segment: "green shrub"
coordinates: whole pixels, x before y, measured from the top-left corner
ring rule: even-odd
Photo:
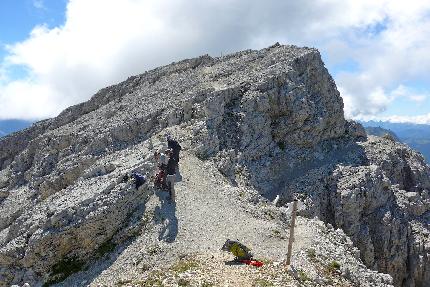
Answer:
[[[84,262],[76,258],[64,258],[58,262],[54,265],[52,266],[49,280],[43,284],[44,287],[52,285],[63,281],[68,277],[71,275],[80,271],[84,268],[85,264]]]
[[[315,249],[311,248],[307,250],[307,254],[310,259],[315,259],[316,257],[316,253]]]
[[[285,150],[285,143],[282,141],[280,141],[276,144],[278,144],[278,146],[282,151]]]
[[[340,269],[341,266],[339,262],[336,261],[332,261],[329,265],[329,269],[334,270],[332,271]]]
[[[255,280],[255,281],[252,286],[255,287],[270,287],[275,285],[269,281],[265,279],[259,279]]]
[[[340,264],[340,263],[336,261],[333,261],[327,266],[326,270],[327,268],[328,273],[333,275],[334,274],[338,273],[338,269],[339,270],[341,265]]]
[[[308,275],[302,270],[299,270],[298,273],[298,279],[302,282],[310,281],[310,279]]]

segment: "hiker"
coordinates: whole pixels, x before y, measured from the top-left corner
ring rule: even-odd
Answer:
[[[154,182],[154,187],[158,188],[159,189],[167,189],[166,180],[166,173],[165,168],[159,168],[156,174],[155,173]]]
[[[134,180],[136,190],[137,189],[141,186],[146,182],[146,180],[145,176],[135,171],[131,173],[131,176]]]
[[[158,169],[156,174],[155,175],[154,186],[158,188],[165,189],[167,188],[166,181],[166,170],[168,159],[166,155],[170,151],[166,151],[166,154],[160,151],[156,151],[154,154],[154,158],[156,161]]]
[[[173,152],[170,152],[169,157],[169,158],[166,169],[167,179],[166,179],[168,190],[169,190],[170,198],[174,203],[175,199],[175,193],[174,184],[176,180],[176,160],[174,157]]]
[[[227,241],[226,241],[221,249],[223,251],[228,251],[232,253],[235,257],[235,261],[251,260],[253,256],[250,249],[244,245],[237,241],[232,241],[234,240],[227,239]]]
[[[157,164],[159,167],[165,165],[167,165],[168,157],[167,159],[166,154],[160,151],[156,151],[155,153],[154,151],[154,159],[155,159]]]
[[[146,182],[146,180],[145,176],[135,171],[134,171],[130,174],[127,173],[121,178],[120,182],[124,183],[128,183],[131,179],[135,185],[136,190]]]
[[[180,151],[182,148],[178,142],[169,135],[168,135],[166,139],[167,139],[168,147],[171,151],[172,149],[174,159],[175,159],[176,164],[175,168],[177,169],[178,167],[179,159],[179,155]]]

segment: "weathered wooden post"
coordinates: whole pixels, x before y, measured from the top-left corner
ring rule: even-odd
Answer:
[[[293,202],[292,216],[291,218],[290,231],[288,247],[287,261],[286,262],[287,267],[290,265],[292,252],[292,247],[294,239],[294,233],[296,214],[298,201],[296,198]]]

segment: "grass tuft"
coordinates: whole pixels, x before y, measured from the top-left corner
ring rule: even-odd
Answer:
[[[298,279],[302,282],[310,281],[310,280],[309,276],[304,272],[306,271],[300,270],[298,272]]]
[[[198,263],[196,261],[192,260],[181,260],[177,263],[171,268],[174,272],[181,273],[185,272],[193,268],[194,268],[198,267]]]
[[[307,250],[307,256],[311,259],[315,259],[316,257],[316,253],[315,249],[311,248]]]
[[[338,271],[339,270],[341,266],[339,262],[335,261],[332,261],[328,266],[328,270],[333,273],[334,272]]]

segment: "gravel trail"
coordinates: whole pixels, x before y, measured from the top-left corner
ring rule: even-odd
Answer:
[[[235,277],[239,267],[226,265],[225,262],[233,259],[233,255],[219,251],[227,238],[238,240],[251,248],[255,258],[273,261],[280,261],[286,258],[288,242],[288,233],[274,220],[259,218],[258,213],[254,214],[254,210],[259,208],[243,201],[238,194],[238,188],[231,185],[210,162],[205,162],[188,153],[183,153],[180,163],[180,175],[181,181],[176,184],[176,203],[172,204],[167,198],[167,192],[157,191],[150,198],[146,205],[146,214],[150,214],[154,221],[146,226],[139,236],[128,245],[119,247],[110,256],[93,265],[90,269],[73,276],[63,282],[64,286],[111,286],[123,280],[138,280],[144,276],[143,266],[151,266],[151,268],[164,268],[175,263],[183,256],[193,254],[199,254],[219,262],[209,263],[218,268],[215,273],[227,275],[225,281],[234,280],[228,286],[241,286],[236,280],[242,280],[245,285],[248,279],[244,276]],[[296,227],[296,247],[293,251],[299,251],[301,246],[310,242],[310,238],[302,235],[302,228],[299,220]]]
[[[237,239],[252,249],[256,257],[284,257],[286,253],[287,240],[279,238],[275,235],[282,232],[275,222],[257,218],[251,215],[252,209],[245,210],[246,206],[240,203],[237,194],[234,189],[216,169],[208,163],[202,161],[191,155],[186,155],[181,162],[180,167],[183,180],[177,184],[176,191],[177,195],[176,214],[178,221],[178,234],[176,239],[173,243],[177,249],[192,252],[218,251],[227,239]]]

